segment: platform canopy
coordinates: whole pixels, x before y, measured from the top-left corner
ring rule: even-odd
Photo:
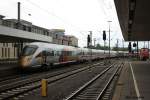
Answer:
[[[126,41],[149,41],[150,39],[150,0],[114,0],[118,16],[122,32],[123,36]]]
[[[0,25],[0,42],[7,42],[11,43],[16,42],[32,42],[36,41],[41,42],[52,42],[52,37],[43,35],[41,34],[29,32],[20,30],[7,27],[3,26]]]

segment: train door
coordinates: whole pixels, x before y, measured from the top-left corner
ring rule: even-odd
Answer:
[[[47,52],[46,51],[42,51],[42,56],[43,64],[47,64]]]
[[[35,60],[36,65],[41,65],[46,64],[46,51],[43,51],[39,53],[35,58],[36,62]]]
[[[59,59],[60,53],[59,51],[54,51],[54,55],[53,59],[54,63],[59,63]]]
[[[63,51],[60,51],[59,54],[59,62],[62,62],[63,60]]]
[[[50,50],[48,51],[46,51],[47,56],[46,59],[46,63],[52,65],[54,61],[54,51]]]
[[[47,53],[46,52],[47,56],[46,59],[46,63],[52,65],[55,63],[58,63],[59,59],[59,54],[56,54],[59,52],[52,50],[46,51]]]

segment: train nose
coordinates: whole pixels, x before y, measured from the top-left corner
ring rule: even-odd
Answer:
[[[28,67],[31,61],[30,62],[31,58],[29,57],[21,57],[20,62],[19,60],[19,65],[23,68],[24,68]]]

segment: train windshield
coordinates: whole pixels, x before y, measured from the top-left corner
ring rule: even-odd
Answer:
[[[25,46],[22,53],[22,56],[26,56],[33,55],[37,49],[39,47],[32,45],[34,46]]]

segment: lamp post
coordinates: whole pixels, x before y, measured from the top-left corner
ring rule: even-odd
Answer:
[[[110,23],[113,21],[108,21],[109,25],[109,60],[110,58]]]

